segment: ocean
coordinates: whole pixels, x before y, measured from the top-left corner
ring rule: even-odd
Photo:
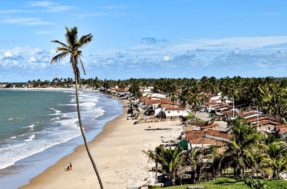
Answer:
[[[74,91],[70,90],[0,90],[0,185],[8,189],[16,188],[27,183],[32,178],[53,164],[61,158],[70,153],[79,145],[83,143],[78,125]],[[118,116],[122,111],[122,107],[121,103],[102,94],[91,91],[80,91],[80,107],[82,116],[82,120],[88,140],[91,140],[101,131],[104,124]]]

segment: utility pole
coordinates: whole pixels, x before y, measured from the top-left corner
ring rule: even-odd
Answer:
[[[233,100],[233,119],[235,116],[235,109],[234,111],[235,105],[234,98],[232,98]]]
[[[256,106],[257,114],[257,129],[259,132],[259,115],[258,106]]]

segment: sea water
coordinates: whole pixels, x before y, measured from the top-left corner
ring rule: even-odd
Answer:
[[[77,146],[82,143],[80,136],[80,131],[78,125],[75,96],[73,90],[50,91],[37,90],[39,91],[23,90],[0,90],[0,183],[12,188],[26,183],[34,176],[39,173],[65,155],[71,152]],[[93,138],[99,133],[106,122],[114,118],[121,113],[121,103],[106,96],[92,91],[80,92],[80,106],[82,117],[82,121],[89,140]]]

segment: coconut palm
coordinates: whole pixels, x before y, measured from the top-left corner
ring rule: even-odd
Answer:
[[[150,151],[146,152],[145,152],[148,156],[149,158],[160,164],[161,172],[162,172],[167,175],[168,180],[172,186],[173,184],[174,186],[176,178],[176,174],[179,168],[183,161],[182,155],[181,151],[177,148],[174,149],[170,148],[166,148],[162,145],[161,145],[157,147],[156,147],[155,151],[148,150]]]
[[[202,170],[206,169],[208,167],[213,165],[213,162],[218,155],[217,149],[219,147],[212,145],[211,146],[204,148],[195,147],[190,150],[188,156],[189,154],[189,156],[188,160],[191,167],[192,177],[191,175],[192,180],[192,184],[193,183],[200,181]],[[197,177],[195,176],[196,174],[197,176]]]
[[[255,128],[250,127],[242,122],[242,120],[238,119],[234,121],[234,125],[232,129],[234,137],[233,138],[228,145],[226,150],[221,161],[228,165],[228,166],[232,166],[234,169],[234,174],[235,176],[240,174],[242,179],[244,179],[244,172],[246,168],[252,168],[252,166],[251,162],[253,162],[252,158],[253,158],[252,154],[250,151],[253,149],[258,147],[259,142],[262,138],[261,134],[257,132]]]
[[[273,172],[273,178],[279,179],[279,175],[282,171],[286,171],[287,169],[287,146],[285,142],[272,142],[274,143],[270,143],[267,145],[267,149],[266,151],[268,156],[266,158],[262,159],[261,164],[264,167],[271,167]]]
[[[66,33],[65,35],[66,39],[66,43],[56,40],[51,41],[55,43],[59,46],[56,51],[58,54],[54,56],[51,60],[51,63],[55,63],[63,59],[64,58],[69,57],[70,62],[73,70],[75,83],[75,90],[77,109],[79,127],[83,138],[86,150],[91,161],[93,167],[98,179],[101,189],[103,189],[103,185],[98,171],[96,165],[90,152],[82,123],[81,118],[80,107],[79,102],[78,91],[78,87],[80,80],[80,71],[78,65],[81,64],[84,74],[85,70],[83,64],[81,60],[82,52],[82,47],[90,42],[91,42],[93,37],[91,33],[81,36],[78,40],[78,32],[77,27],[70,28],[66,27]]]

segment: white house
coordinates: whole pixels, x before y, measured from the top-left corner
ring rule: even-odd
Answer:
[[[187,110],[182,108],[176,108],[176,107],[174,108],[170,107],[172,108],[167,108],[163,109],[164,115],[165,113],[166,118],[170,118],[170,119],[182,117],[188,116],[189,114]]]

